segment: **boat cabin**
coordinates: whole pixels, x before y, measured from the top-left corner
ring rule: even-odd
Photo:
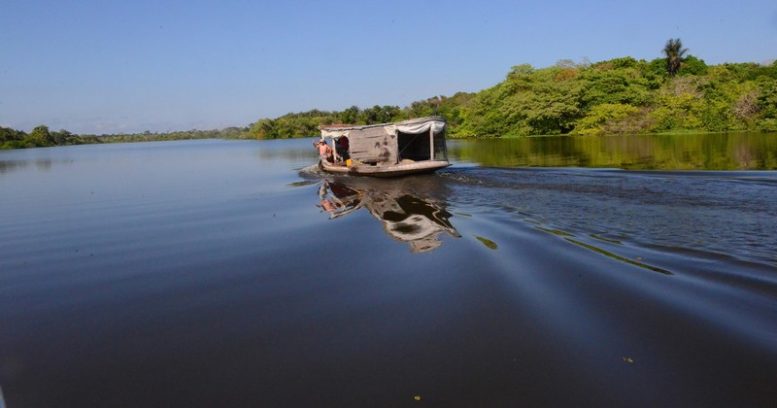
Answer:
[[[334,151],[333,162],[321,162],[323,170],[341,173],[351,173],[376,175],[380,174],[389,175],[397,175],[423,171],[432,171],[449,165],[445,138],[446,122],[440,117],[426,117],[394,123],[359,126],[343,125],[321,126],[321,137]],[[346,171],[338,167],[351,169]],[[381,169],[369,169],[374,166]]]

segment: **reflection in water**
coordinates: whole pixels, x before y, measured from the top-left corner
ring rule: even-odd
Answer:
[[[0,174],[6,173],[18,169],[25,167],[30,163],[26,161],[20,161],[0,160]]]
[[[35,164],[38,169],[42,171],[47,171],[51,169],[52,165],[52,160],[48,159],[39,159],[35,161]]]
[[[641,170],[764,170],[777,169],[777,139],[774,134],[760,133],[732,133],[726,134],[624,135],[596,136],[559,136],[457,141],[451,143],[450,152],[453,158],[478,163],[485,166],[510,167],[587,167]]]
[[[438,238],[441,232],[446,232],[455,238],[460,236],[449,220],[452,214],[446,210],[444,202],[429,195],[422,196],[415,192],[411,183],[424,183],[425,178],[410,178],[391,180],[352,179],[346,177],[333,180],[323,180],[319,189],[319,205],[333,219],[349,214],[365,207],[372,215],[382,223],[385,232],[394,239],[409,243],[411,251],[415,253],[427,252],[438,248],[442,243]]]
[[[73,161],[68,159],[58,160],[53,160],[49,158],[37,158],[33,159],[29,158],[21,159],[17,157],[9,160],[4,160],[0,158],[0,174],[8,173],[14,171],[23,169],[31,165],[34,165],[38,171],[47,172],[51,170],[53,165],[70,165]],[[11,155],[17,152],[9,152]]]

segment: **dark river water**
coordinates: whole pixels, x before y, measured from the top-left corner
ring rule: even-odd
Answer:
[[[432,175],[383,180],[329,176],[315,171],[311,140],[267,141],[189,141],[64,147],[0,152],[0,386],[6,407],[281,406],[466,406],[775,406],[777,402],[777,171],[777,136],[706,136],[669,145],[659,137],[458,142],[448,145],[454,166]]]

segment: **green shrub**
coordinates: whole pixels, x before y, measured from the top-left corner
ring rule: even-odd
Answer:
[[[601,134],[606,132],[609,128],[613,128],[617,123],[622,122],[626,119],[639,113],[641,111],[636,107],[623,104],[611,104],[607,103],[605,104],[597,105],[588,112],[587,115],[578,121],[573,133],[580,135]]]

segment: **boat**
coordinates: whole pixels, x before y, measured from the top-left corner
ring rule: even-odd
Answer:
[[[361,176],[392,177],[431,172],[450,166],[447,156],[445,136],[447,124],[443,118],[435,116],[408,120],[400,122],[358,126],[352,125],[332,125],[321,127],[321,138],[316,143],[325,143],[331,150],[332,154],[329,159],[322,159],[319,163],[320,168],[329,173]]]

